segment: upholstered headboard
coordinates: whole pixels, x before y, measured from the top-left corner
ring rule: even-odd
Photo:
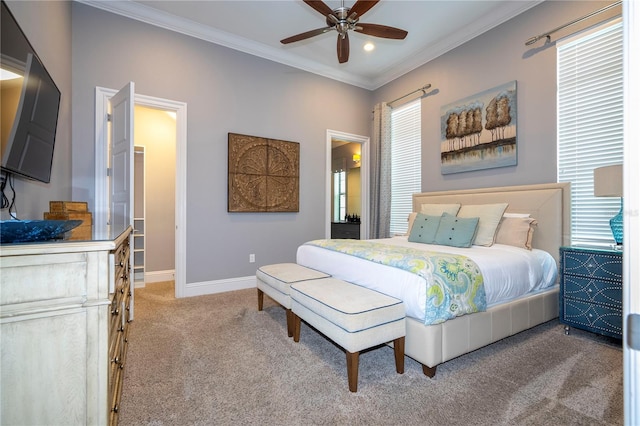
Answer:
[[[570,183],[555,183],[551,184],[543,184],[446,191],[419,193],[413,194],[413,212],[419,212],[422,204],[452,203],[467,204],[488,204],[502,202],[508,203],[507,212],[518,213],[528,213],[537,220],[538,224],[533,237],[533,247],[548,251],[558,262],[559,258],[559,246],[570,245],[571,235],[571,222]]]

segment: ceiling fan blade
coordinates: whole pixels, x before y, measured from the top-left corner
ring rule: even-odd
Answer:
[[[349,57],[349,43],[348,34],[345,32],[344,37],[338,33],[337,44],[337,54],[339,63],[344,63],[348,61]]]
[[[372,0],[374,1],[366,0],[358,0],[354,5],[349,11],[350,15],[354,13],[359,17],[360,17],[378,3],[379,0]]]
[[[324,16],[326,17],[328,15],[333,15],[333,10],[327,5],[322,1],[318,0],[303,0],[304,2],[320,13]]]
[[[373,36],[391,39],[403,39],[407,36],[408,32],[404,30],[388,26],[375,24],[370,24],[358,23],[354,31]]]
[[[295,35],[284,39],[280,41],[282,44],[286,44],[303,40],[333,30],[333,27],[322,27],[324,28],[319,28]]]

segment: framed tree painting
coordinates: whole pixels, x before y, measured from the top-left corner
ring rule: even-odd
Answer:
[[[441,158],[441,174],[448,174],[517,165],[517,113],[516,80],[494,88],[441,107],[441,140],[440,144]]]
[[[299,212],[299,143],[238,134],[228,133],[228,212]]]

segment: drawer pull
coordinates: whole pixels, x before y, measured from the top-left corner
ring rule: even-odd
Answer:
[[[114,316],[119,314],[119,310],[117,308],[111,312]]]
[[[112,410],[114,413],[118,413],[119,409],[118,405],[116,404],[112,409]]]
[[[114,363],[118,364],[120,361],[119,357],[117,356],[113,359],[113,363]]]
[[[123,267],[124,265],[124,261],[120,261],[119,264],[120,267]]]

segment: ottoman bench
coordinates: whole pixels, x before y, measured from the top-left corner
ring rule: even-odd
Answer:
[[[396,369],[399,374],[404,373],[405,310],[402,301],[375,291],[334,278],[330,277],[311,281],[302,281],[291,284],[290,292],[294,326],[293,331],[294,342],[299,342],[301,318],[303,320],[340,346],[346,351],[347,373],[350,392],[357,392],[359,355],[362,350],[393,341]]]
[[[288,336],[292,338],[293,332],[293,318],[291,312],[291,301],[289,288],[292,283],[307,280],[314,280],[329,277],[328,274],[292,263],[275,264],[262,266],[256,272],[256,279],[258,299],[258,310],[262,311],[263,307],[264,293],[266,294],[286,309],[287,326]]]

